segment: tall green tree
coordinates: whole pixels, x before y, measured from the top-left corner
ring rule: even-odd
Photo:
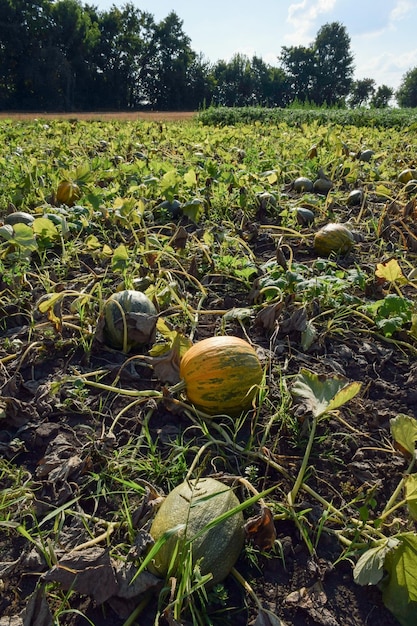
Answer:
[[[292,101],[306,102],[313,99],[313,91],[316,71],[314,54],[311,47],[297,46],[287,47],[283,46],[281,50],[280,59],[286,73]]]
[[[353,56],[350,50],[350,39],[344,26],[337,22],[324,25],[320,28],[313,43],[307,47],[303,46],[283,47],[281,52],[280,59],[284,69],[287,73],[293,100],[313,102],[318,105],[335,105],[343,103],[350,90],[353,72]]]
[[[36,96],[32,80],[32,64],[39,58],[49,31],[49,16],[50,0],[39,0],[35,1],[23,0],[0,0],[0,105],[12,108],[24,109],[33,108],[36,102]]]
[[[217,62],[214,68],[214,75],[216,86],[214,97],[215,103],[222,106],[245,106],[254,104],[253,95],[253,81],[251,73],[250,60],[246,55],[240,53],[236,53],[229,62],[221,60]]]
[[[320,27],[312,47],[313,54],[315,61],[315,72],[312,101],[320,105],[325,104],[330,105],[341,104],[349,93],[351,86],[354,69],[353,56],[350,49],[350,38],[344,25],[338,22],[334,22]]]
[[[0,98],[5,106],[22,109],[26,108],[52,110],[71,109],[84,106],[85,101],[84,97],[88,90],[88,55],[98,36],[97,24],[92,23],[89,15],[78,0],[41,0],[29,2],[20,0],[0,0]]]
[[[215,82],[212,71],[212,65],[200,52],[195,58],[188,68],[187,90],[184,96],[185,100],[184,105],[184,110],[196,110],[212,104],[215,87]]]
[[[138,106],[140,102],[147,99],[147,89],[143,79],[152,71],[152,61],[156,48],[154,42],[156,25],[152,15],[141,11],[131,3],[127,4],[120,8],[113,5],[111,9],[100,14],[98,25],[100,36],[89,59],[95,69],[94,78],[91,85],[94,92],[91,96],[95,102],[95,108],[105,108],[124,109]]]
[[[142,78],[147,87],[149,101],[153,103],[156,108],[163,110],[169,109],[180,110],[184,107],[187,100],[186,94],[189,87],[190,72],[195,68],[196,54],[190,46],[191,40],[185,33],[183,29],[183,22],[173,10],[167,17],[156,25],[155,29],[153,57],[150,65],[151,69],[147,77]]]
[[[375,81],[370,78],[364,78],[352,82],[350,93],[348,99],[349,105],[353,108],[362,106],[367,104],[372,97],[375,93]]]
[[[285,74],[281,68],[276,68],[264,62],[263,59],[254,55],[251,60],[250,71],[252,78],[252,99],[255,101],[254,104],[268,107],[281,106],[285,106],[287,97],[288,86]]]
[[[371,99],[370,103],[371,107],[378,108],[385,108],[389,106],[390,101],[394,94],[394,89],[384,84],[379,86],[374,94]]]
[[[396,98],[398,103],[400,107],[417,107],[417,66],[416,68],[411,69],[403,76],[402,81],[398,90],[397,89]]]

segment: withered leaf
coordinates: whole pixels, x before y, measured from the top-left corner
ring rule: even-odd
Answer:
[[[279,302],[267,306],[261,309],[258,313],[255,319],[255,325],[259,326],[267,331],[271,331],[275,330],[276,323],[282,311],[284,304],[283,302]]]
[[[289,594],[286,598],[286,602],[296,606],[306,611],[313,619],[317,624],[321,624],[323,626],[340,626],[340,625],[333,615],[325,606],[327,602],[327,597],[321,581],[318,581],[309,588],[304,587],[296,591]]]
[[[265,506],[261,506],[261,510],[259,514],[248,519],[245,525],[245,532],[247,537],[258,549],[263,550],[271,549],[273,546],[276,539],[276,531],[272,513],[269,508]]]
[[[114,565],[118,585],[117,596],[126,599],[130,599],[141,595],[153,588],[161,584],[161,579],[157,577],[145,570],[136,576],[137,570],[137,566],[132,563],[127,565],[123,563],[115,562]]]
[[[184,227],[180,226],[176,231],[172,239],[171,240],[171,244],[174,249],[184,249],[186,245],[188,238],[188,234]]]
[[[46,599],[44,587],[40,585],[29,598],[23,613],[23,626],[52,626],[53,622],[53,618]]]
[[[71,475],[82,468],[83,462],[81,458],[77,455],[76,441],[74,437],[60,432],[49,444],[44,457],[39,463],[36,473],[38,477],[43,477],[48,476],[53,483],[59,480],[65,480]]]
[[[39,419],[39,415],[33,402],[25,402],[13,397],[7,397],[3,396],[1,403],[5,418],[6,423],[14,427],[18,428],[30,422],[37,422]]]
[[[72,589],[80,593],[93,597],[97,604],[101,604],[107,600],[118,592],[118,586],[115,574],[108,552],[102,548],[94,547],[83,550],[71,552],[62,558],[58,563],[42,576],[43,582],[59,582],[64,590]]]

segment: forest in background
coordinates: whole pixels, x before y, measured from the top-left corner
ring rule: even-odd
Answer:
[[[229,61],[219,60],[213,63],[191,48],[191,40],[183,30],[183,22],[173,10],[159,23],[151,13],[139,9],[129,2],[119,8],[113,5],[108,11],[100,11],[92,4],[83,4],[78,0],[0,0],[0,110],[86,111],[97,110],[138,110],[146,108],[158,110],[191,111],[211,106],[240,106],[286,107],[297,102],[320,106],[370,106],[379,108],[389,106],[395,91],[387,85],[376,85],[373,79],[354,80],[354,60],[349,36],[343,24],[335,22],[322,26],[310,46],[277,47],[277,66],[266,64],[261,57],[236,54]],[[403,85],[395,95],[400,106],[417,106],[405,98]]]

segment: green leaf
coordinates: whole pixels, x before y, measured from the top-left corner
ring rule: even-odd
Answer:
[[[376,187],[375,192],[377,195],[386,198],[392,198],[392,190],[390,189],[386,186],[382,184],[378,184]]]
[[[48,218],[44,217],[40,217],[35,219],[32,225],[33,230],[36,235],[40,238],[47,241],[51,241],[55,240],[59,238],[59,233],[57,228],[55,224]]]
[[[315,341],[318,335],[317,331],[313,323],[307,320],[306,328],[302,331],[301,336],[301,344],[304,351],[307,351]]]
[[[381,328],[385,336],[389,337],[395,332],[403,328],[404,324],[408,324],[412,321],[412,317],[414,305],[414,302],[397,294],[389,294],[383,299],[379,300],[367,305],[365,309],[369,315],[373,317],[378,327]]]
[[[156,343],[149,349],[149,355],[153,357],[160,357],[167,353],[174,348],[181,358],[192,345],[192,341],[184,335],[176,330],[171,329],[163,318],[161,316],[157,321],[156,327],[158,331],[163,337],[166,340],[162,343]]]
[[[239,307],[234,307],[226,312],[223,317],[223,321],[231,321],[235,320],[242,321],[252,318],[254,314],[253,310],[249,308]]]
[[[318,375],[303,368],[296,378],[292,390],[293,394],[305,399],[308,407],[312,412],[315,417],[319,417],[325,413],[340,407],[353,398],[360,390],[361,384],[357,382],[349,383],[344,377],[338,376],[331,377]]]
[[[183,214],[195,223],[198,223],[204,212],[204,205],[202,200],[196,198],[192,200],[183,204],[182,209]]]
[[[41,313],[46,313],[48,310],[53,309],[54,306],[63,299],[63,292],[59,292],[50,294],[39,302],[38,308]]]
[[[112,269],[120,269],[122,270],[126,268],[129,258],[128,250],[124,244],[120,244],[113,252],[112,265]]]
[[[385,562],[385,568],[388,572],[389,576],[383,587],[383,600],[385,605],[395,616],[402,626],[415,626],[416,622],[417,608],[417,534],[410,532],[399,536],[400,542],[396,549],[388,553]]]
[[[355,582],[360,585],[374,585],[380,582],[384,573],[384,563],[387,554],[399,544],[398,540],[392,538],[388,538],[378,545],[368,549],[364,552],[358,560],[354,569],[353,574]]]
[[[14,243],[21,249],[23,253],[35,251],[39,248],[38,247],[33,229],[32,227],[22,223],[18,223],[14,225],[14,237],[10,241],[10,243]]]
[[[417,474],[409,474],[404,477],[405,487],[405,496],[407,503],[409,512],[411,516],[414,520],[417,520]]]
[[[391,433],[394,440],[404,449],[412,455],[415,453],[415,444],[417,440],[417,421],[416,419],[404,414],[400,414],[390,420]]]
[[[91,179],[92,174],[89,162],[87,161],[76,167],[75,174],[74,178],[78,184],[82,184],[87,182],[87,181]]]
[[[160,189],[165,198],[172,201],[174,197],[176,192],[177,186],[180,180],[180,178],[176,170],[172,169],[164,174],[160,182]]]
[[[197,184],[197,178],[196,173],[194,169],[190,169],[189,171],[184,174],[184,181],[188,187],[195,187]]]

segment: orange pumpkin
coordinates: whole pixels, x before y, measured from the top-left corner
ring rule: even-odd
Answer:
[[[205,339],[192,346],[183,356],[180,363],[180,375],[184,382],[186,394],[189,401],[202,411],[211,415],[220,414],[237,415],[250,408],[255,397],[263,377],[263,372],[261,364],[255,351],[249,343],[240,338],[232,336],[218,336]]]

